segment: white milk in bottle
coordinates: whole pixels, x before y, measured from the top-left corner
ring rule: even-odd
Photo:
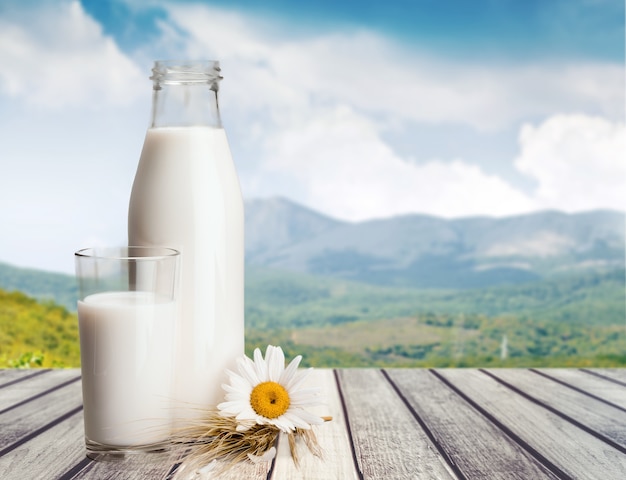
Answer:
[[[177,407],[176,416],[195,416],[197,407],[215,406],[225,399],[221,384],[227,382],[226,369],[236,369],[235,359],[244,353],[244,220],[243,202],[237,175],[218,110],[217,95],[220,69],[217,62],[186,63],[169,61],[155,63],[153,70],[154,91],[152,120],[146,136],[131,194],[128,223],[130,245],[155,245],[172,247],[181,251],[181,269],[177,339],[177,358],[174,401]]]

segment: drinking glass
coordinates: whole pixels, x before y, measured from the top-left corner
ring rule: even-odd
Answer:
[[[76,273],[79,287],[78,314],[84,413],[85,438],[88,457],[99,460],[121,459],[127,454],[166,451],[173,413],[171,408],[175,355],[175,337],[177,317],[177,292],[179,251],[165,247],[131,247],[89,248],[75,252]]]

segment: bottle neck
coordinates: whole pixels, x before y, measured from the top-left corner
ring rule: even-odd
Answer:
[[[194,63],[171,61],[157,61],[153,69],[153,94],[151,128],[166,127],[209,126],[218,128],[222,126],[219,110],[218,97],[219,81],[221,80],[219,63],[211,61]]]

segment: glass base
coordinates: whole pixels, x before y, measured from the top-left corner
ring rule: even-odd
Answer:
[[[85,438],[87,457],[93,460],[100,461],[119,462],[131,459],[143,455],[148,455],[157,457],[169,455],[170,443],[166,441],[145,445],[117,446],[106,445],[95,442]]]

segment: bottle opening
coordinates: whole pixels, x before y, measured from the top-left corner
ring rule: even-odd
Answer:
[[[223,78],[220,74],[221,71],[219,61],[205,60],[199,61],[177,60],[164,60],[155,62],[152,70],[153,74],[149,79],[153,80],[154,89],[160,89],[160,85],[169,84],[209,84],[213,90],[217,91],[219,82]]]

